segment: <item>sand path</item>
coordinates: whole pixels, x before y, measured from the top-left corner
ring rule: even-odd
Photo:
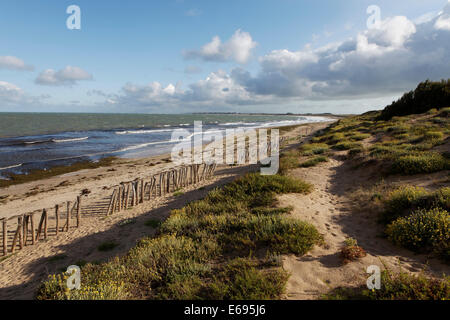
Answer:
[[[392,270],[399,270],[399,261],[402,268],[413,273],[418,273],[427,266],[427,272],[439,276],[450,273],[450,267],[434,259],[430,259],[424,255],[416,255],[406,250],[394,246],[387,240],[381,237],[382,228],[376,221],[376,216],[368,210],[363,209],[353,201],[350,196],[356,189],[367,184],[371,177],[371,173],[366,170],[354,170],[351,165],[336,158],[312,168],[302,168],[293,170],[290,174],[311,183],[315,186],[315,191],[308,195],[288,194],[279,197],[280,206],[290,206],[294,207],[293,216],[316,226],[320,233],[324,235],[325,246],[315,248],[303,257],[292,256],[284,256],[283,261],[284,268],[292,274],[287,285],[286,299],[316,299],[331,289],[342,286],[359,286],[365,284],[368,277],[366,270],[369,265],[376,265],[383,269],[383,263]],[[344,240],[349,237],[356,239],[359,245],[367,251],[367,256],[358,261],[343,265],[340,256],[340,249],[343,245]]]

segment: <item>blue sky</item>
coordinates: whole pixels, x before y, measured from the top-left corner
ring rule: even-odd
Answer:
[[[0,111],[121,112],[170,113],[202,111],[283,112],[331,112],[340,113],[359,112],[381,107],[412,87],[414,83],[427,78],[438,79],[449,76],[449,47],[441,41],[450,43],[448,0],[369,1],[361,0],[330,0],[302,1],[298,0],[194,1],[117,1],[5,0],[0,3]],[[69,30],[66,26],[68,5],[78,5],[81,10],[81,30]],[[380,8],[381,22],[374,30],[367,30],[368,5],[376,5]],[[407,61],[421,64],[413,68],[408,67]],[[423,52],[423,44],[427,44],[429,52]],[[430,61],[423,58],[438,53]]]

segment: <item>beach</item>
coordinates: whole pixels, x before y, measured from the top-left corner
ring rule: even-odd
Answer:
[[[155,231],[142,223],[149,219],[164,220],[174,208],[179,208],[192,201],[204,197],[207,192],[218,186],[223,185],[248,172],[256,170],[259,166],[251,165],[232,166],[226,165],[218,166],[214,177],[199,184],[183,188],[183,195],[175,197],[171,195],[157,198],[115,215],[106,217],[103,213],[97,214],[94,208],[107,207],[110,195],[116,186],[123,182],[131,181],[139,177],[147,177],[174,167],[170,160],[170,153],[141,159],[117,159],[109,166],[69,173],[47,179],[7,187],[0,189],[1,207],[0,218],[7,218],[18,214],[34,212],[38,214],[45,208],[50,212],[49,224],[54,225],[53,211],[56,204],[60,205],[63,211],[66,201],[73,201],[80,195],[82,190],[89,190],[89,195],[83,199],[81,227],[49,238],[32,246],[27,246],[0,262],[0,299],[31,299],[38,286],[48,275],[79,261],[104,261],[116,255],[124,254],[135,245],[136,241],[145,236],[151,236]],[[105,253],[96,249],[99,244],[113,240],[122,244],[118,247]],[[310,135],[326,126],[331,122],[304,124]],[[280,135],[286,139],[299,137],[299,131],[293,133],[289,131]],[[131,219],[134,222],[124,227],[118,227],[122,223]]]

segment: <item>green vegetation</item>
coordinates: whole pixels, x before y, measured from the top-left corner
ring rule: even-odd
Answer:
[[[403,186],[388,193],[383,200],[385,210],[381,213],[381,217],[380,221],[386,225],[386,234],[391,241],[396,244],[417,252],[426,253],[434,253],[445,261],[449,261],[450,253],[450,216],[448,212],[450,208],[450,187],[444,187],[435,191],[431,192],[419,187],[409,186]]]
[[[353,238],[348,238],[344,241],[344,245],[341,249],[341,250],[340,254],[344,264],[354,261],[358,259],[366,256],[366,253],[364,249],[359,246],[358,247],[357,240]]]
[[[175,197],[181,196],[185,194],[185,192],[181,190],[176,190],[173,194],[174,198]]]
[[[417,155],[407,155],[401,156],[393,162],[392,169],[393,173],[398,173],[406,175],[418,174],[423,173],[431,173],[440,171],[450,169],[450,164],[449,160],[442,156],[441,154],[432,152],[428,152]]]
[[[309,143],[311,144],[306,144],[301,146],[302,155],[307,156],[317,155],[326,153],[330,148],[327,144],[323,143]]]
[[[20,184],[30,182],[48,178],[64,174],[81,170],[86,169],[93,169],[107,166],[111,166],[116,157],[108,157],[102,159],[97,162],[87,161],[83,161],[79,162],[66,166],[56,166],[51,168],[47,170],[35,169],[37,170],[31,170],[26,174],[14,174],[6,175],[7,180],[0,180],[0,187],[6,187],[12,185]]]
[[[385,210],[382,215],[382,222],[387,224],[400,217],[404,217],[416,210],[420,208],[426,209],[439,208],[447,210],[450,210],[450,187],[445,187],[432,192],[430,192],[421,187],[407,186],[402,186],[390,192],[384,201],[385,205]]]
[[[317,156],[300,164],[300,167],[304,167],[304,168],[316,166],[318,164],[323,162],[327,162],[328,160],[329,159],[325,156]]]
[[[413,114],[419,114],[424,113],[434,108],[439,109],[449,107],[450,95],[450,79],[437,82],[426,81],[419,84],[415,90],[405,94],[397,101],[386,107],[382,112],[379,118],[381,120],[389,120],[395,116],[403,116]]]
[[[445,210],[436,208],[429,210],[419,210],[406,217],[397,219],[388,226],[386,232],[390,240],[396,244],[417,252],[432,251],[447,260],[450,260],[450,214]]]
[[[298,168],[299,164],[299,158],[300,154],[298,151],[294,150],[295,151],[290,151],[284,152],[280,154],[279,172],[281,175],[285,175],[289,170],[296,168]]]
[[[358,288],[339,288],[335,289],[323,296],[323,299],[332,300],[450,300],[450,277],[444,277],[443,279],[431,278],[421,274],[417,276],[412,275],[406,272],[400,272],[395,274],[387,269],[381,272],[381,290],[368,290],[366,286],[362,286]]]
[[[192,202],[183,208],[172,211],[171,216],[161,225],[156,237],[143,239],[126,256],[98,265],[87,264],[82,269],[82,289],[78,291],[67,291],[63,279],[65,275],[52,276],[42,284],[37,295],[38,299],[242,299],[277,299],[284,290],[288,275],[280,266],[279,259],[275,258],[280,254],[304,254],[315,245],[322,243],[322,237],[312,225],[286,216],[291,208],[276,208],[276,195],[284,193],[309,193],[313,187],[305,182],[282,176],[262,176],[258,174],[249,174],[220,189],[214,189],[203,200]]]

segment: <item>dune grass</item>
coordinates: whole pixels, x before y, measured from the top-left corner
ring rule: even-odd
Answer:
[[[98,265],[87,264],[82,269],[82,291],[67,291],[63,280],[64,274],[52,276],[41,285],[37,295],[39,299],[277,299],[284,290],[288,275],[280,266],[279,260],[272,258],[284,253],[304,254],[314,246],[322,242],[322,237],[312,225],[286,216],[291,208],[276,208],[276,195],[284,193],[309,193],[313,187],[305,182],[282,176],[262,176],[258,174],[249,174],[221,188],[211,191],[203,200],[192,202],[180,209],[173,210],[169,218],[160,226],[156,237],[143,239],[126,256]]]
[[[450,277],[446,276],[441,279],[427,277],[422,273],[416,276],[403,271],[395,273],[389,270],[385,270],[381,272],[381,290],[369,290],[365,285],[357,288],[350,288],[342,287],[334,289],[322,296],[322,299],[331,300],[450,300]]]
[[[313,158],[312,158],[300,164],[300,167],[302,167],[306,168],[313,167],[319,164],[320,163],[327,162],[328,160],[329,159],[325,156],[318,156]]]

